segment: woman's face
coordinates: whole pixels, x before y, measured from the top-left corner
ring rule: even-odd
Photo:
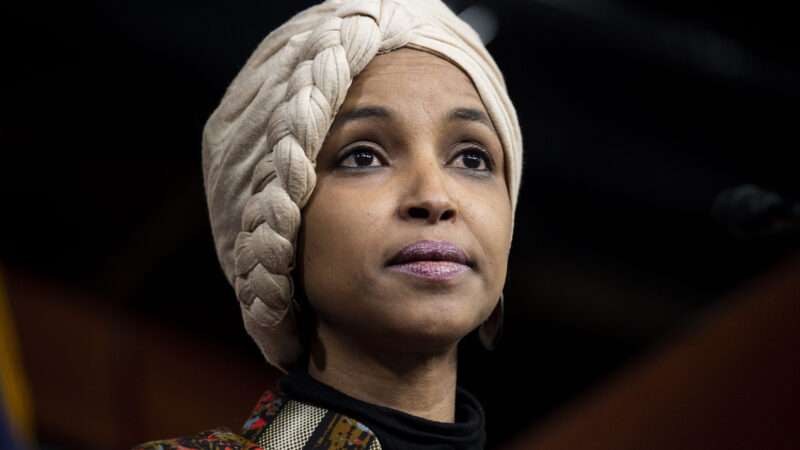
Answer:
[[[317,185],[303,212],[299,249],[299,276],[319,323],[340,336],[384,350],[448,349],[490,316],[504,285],[511,237],[511,209],[504,173],[504,158],[501,144],[477,92],[467,75],[448,61],[422,51],[403,49],[377,56],[354,81],[316,161]],[[404,264],[395,264],[398,251],[421,241],[428,241],[409,251]],[[460,250],[467,261],[457,261]]]

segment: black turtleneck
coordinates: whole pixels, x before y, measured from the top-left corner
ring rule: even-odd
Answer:
[[[315,405],[352,417],[369,427],[379,439],[383,450],[483,450],[485,443],[484,412],[478,400],[471,394],[457,385],[455,412],[455,422],[437,422],[390,408],[365,402],[349,396],[340,391],[313,378],[303,369],[293,369],[279,380],[279,388],[291,399]]]

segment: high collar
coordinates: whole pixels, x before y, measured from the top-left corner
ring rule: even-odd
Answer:
[[[384,450],[401,449],[413,450],[452,449],[466,450],[483,449],[485,442],[485,423],[484,412],[478,400],[471,394],[460,386],[456,387],[455,423],[433,421],[398,410],[366,402],[352,397],[311,377],[306,370],[298,368],[290,371],[279,380],[279,389],[291,399],[323,407],[349,416],[365,424],[376,434]]]

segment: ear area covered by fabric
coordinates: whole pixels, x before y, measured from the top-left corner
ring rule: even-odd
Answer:
[[[301,47],[297,49],[301,57],[286,80],[284,98],[277,104],[271,117],[263,117],[260,122],[267,132],[265,162],[253,171],[250,186],[264,187],[246,201],[242,216],[242,230],[237,234],[234,246],[234,287],[243,308],[243,318],[247,331],[255,338],[268,361],[284,370],[301,351],[295,325],[287,322],[293,320],[291,280],[288,275],[294,260],[294,242],[299,226],[299,211],[306,203],[316,183],[314,160],[351,83],[354,72],[361,70],[377,52],[380,40],[377,22],[363,16],[325,18],[306,36]],[[348,45],[347,39],[355,42]]]

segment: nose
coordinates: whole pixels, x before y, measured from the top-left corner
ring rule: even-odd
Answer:
[[[405,178],[407,178],[406,188],[401,201],[399,213],[402,219],[432,224],[442,221],[454,221],[457,216],[457,206],[447,188],[445,179],[446,175],[436,161],[429,161],[424,163],[417,164]]]

